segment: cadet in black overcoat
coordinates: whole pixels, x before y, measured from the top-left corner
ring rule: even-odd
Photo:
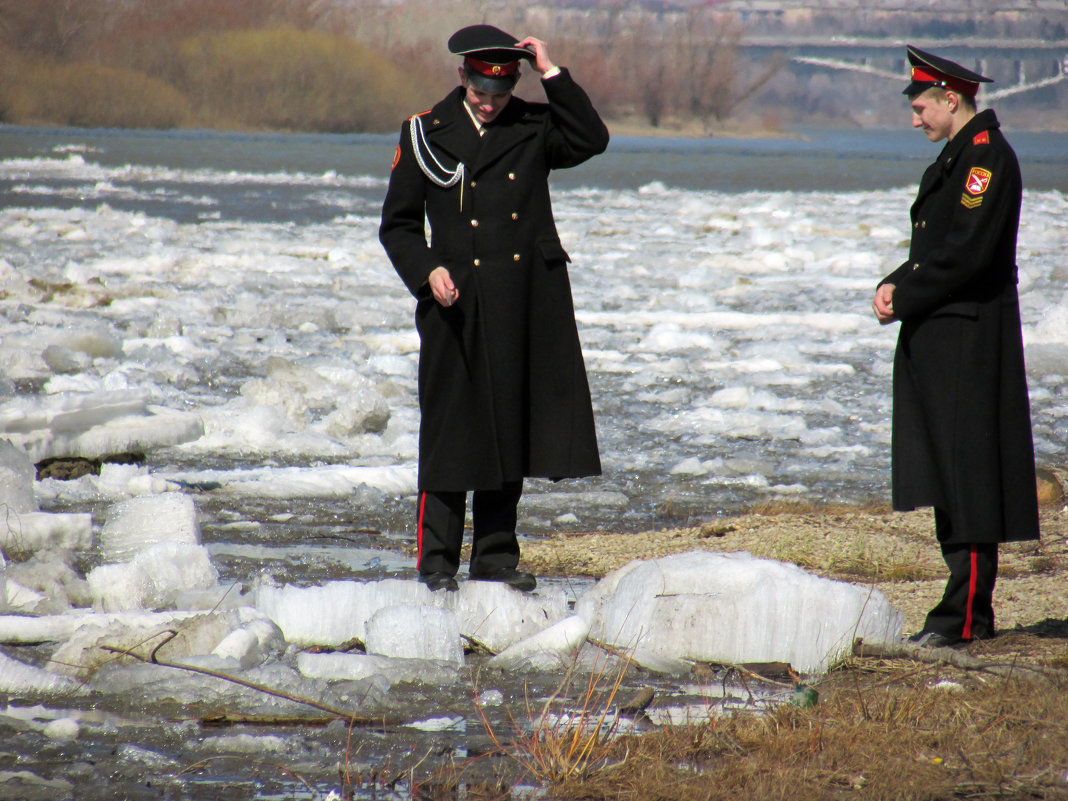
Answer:
[[[418,541],[420,578],[432,588],[455,589],[467,491],[473,489],[474,536],[470,575],[532,590],[535,578],[515,569],[520,555],[515,533],[516,509],[524,477],[569,478],[601,473],[590,394],[576,325],[565,252],[555,226],[547,180],[550,170],[574,166],[605,150],[609,134],[586,94],[566,71],[551,63],[545,43],[530,37],[520,41],[490,25],[464,27],[450,38],[449,51],[464,57],[460,86],[428,111],[410,118],[403,126],[382,211],[380,240],[398,273],[416,300],[415,322],[420,336],[419,391],[420,408]],[[540,73],[548,103],[528,103],[512,95],[522,59]]]
[[[931,141],[948,140],[937,160],[926,170],[911,210],[912,230],[909,259],[880,283],[872,306],[880,322],[902,321],[894,362],[892,437],[893,509],[935,508],[936,534],[951,574],[942,600],[928,615],[923,629],[909,639],[924,646],[945,646],[995,635],[992,597],[997,569],[998,543],[1039,537],[1034,457],[1017,291],[1016,244],[1022,193],[1019,165],[992,109],[976,113],[974,95],[986,78],[949,61],[909,47],[912,81],[907,89],[913,113],[913,126],[922,128]]]

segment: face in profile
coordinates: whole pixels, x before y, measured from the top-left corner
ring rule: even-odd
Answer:
[[[948,137],[952,131],[953,118],[947,93],[936,88],[931,88],[918,95],[913,97],[910,102],[912,113],[912,124],[914,128],[921,128],[931,142],[937,142]]]

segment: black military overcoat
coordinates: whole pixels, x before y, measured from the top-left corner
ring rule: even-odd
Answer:
[[[404,123],[382,212],[380,240],[400,277],[416,299],[415,319],[421,342],[419,370],[420,435],[419,488],[434,491],[492,489],[527,476],[565,479],[601,473],[590,394],[575,319],[565,251],[559,239],[551,207],[548,180],[550,169],[572,167],[605,150],[609,133],[584,92],[565,70],[543,83],[549,103],[528,103],[514,96],[481,138],[462,104],[462,87],[418,117],[428,147],[417,147],[424,164],[439,177],[464,164],[463,179],[446,188],[428,178],[418,162],[412,133],[415,117]],[[434,300],[426,281],[437,266],[447,267],[461,295],[457,303],[446,309]]]
[[[901,325],[894,363],[892,442],[893,507],[899,511],[932,505],[949,513],[953,528],[949,543],[989,543],[1038,538],[1038,523],[1034,459],[1017,290],[1016,246],[1022,187],[1017,157],[1001,133],[992,109],[978,114],[958,132],[924,174],[911,212],[912,234],[908,261],[880,282],[894,284],[893,310]]]

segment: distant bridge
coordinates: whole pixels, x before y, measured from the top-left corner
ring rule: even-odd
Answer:
[[[1000,40],[971,40],[966,43],[953,41],[928,42],[917,40],[908,43],[957,61],[995,79],[997,83],[1010,85],[983,93],[984,99],[991,101],[1057,84],[1068,79],[1068,43],[1037,40]],[[742,47],[752,54],[769,56],[773,53],[786,53],[791,61],[820,68],[849,71],[892,80],[903,80],[908,74],[904,41],[896,40],[845,37],[837,38],[799,38],[746,37]]]

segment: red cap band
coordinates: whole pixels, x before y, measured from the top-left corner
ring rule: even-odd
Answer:
[[[487,77],[496,78],[501,78],[513,75],[519,69],[519,62],[518,60],[505,64],[492,64],[475,58],[471,56],[466,56],[465,60],[468,65],[478,73]]]
[[[931,82],[973,98],[978,90],[978,83],[962,80],[932,69],[913,66],[911,70],[911,76],[913,81]]]

